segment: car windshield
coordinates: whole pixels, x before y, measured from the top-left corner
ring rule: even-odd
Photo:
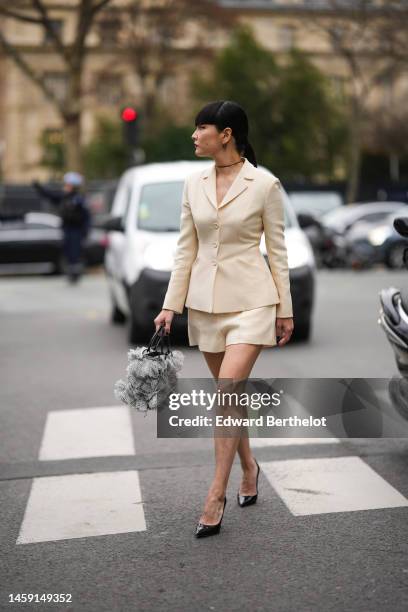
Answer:
[[[184,181],[170,181],[168,182],[157,182],[143,185],[140,195],[137,224],[139,229],[150,231],[164,232],[169,231],[179,231],[180,225],[181,205]]]
[[[290,198],[293,206],[296,212],[305,211],[320,215],[327,212],[342,206],[343,203],[340,194],[329,192],[290,192]]]
[[[180,227],[181,204],[183,191],[184,181],[170,181],[166,182],[156,182],[143,185],[140,196],[137,221],[137,226],[140,230],[159,232],[164,232],[179,231]],[[293,224],[292,219],[288,213],[287,204],[284,208],[285,223],[285,227],[291,227]],[[286,204],[286,198],[284,198],[285,204]]]

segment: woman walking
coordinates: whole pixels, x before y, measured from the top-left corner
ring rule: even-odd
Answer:
[[[188,307],[188,333],[190,346],[198,345],[214,378],[241,381],[247,379],[263,346],[282,346],[289,341],[294,327],[287,254],[284,238],[284,212],[280,180],[258,168],[254,152],[248,140],[249,125],[245,110],[235,102],[222,100],[206,104],[194,119],[196,128],[192,136],[197,157],[211,157],[215,162],[209,170],[200,170],[188,176],[184,184],[180,230],[172,273],[161,312],[154,320],[156,330],[163,324],[169,334],[174,313],[182,314],[184,306]],[[215,437],[215,472],[195,534],[202,537],[219,533],[226,502],[226,490],[236,451],[239,455],[243,473],[237,497],[238,504],[243,508],[257,501],[259,466],[251,451],[248,437]],[[270,270],[259,248],[263,230]]]

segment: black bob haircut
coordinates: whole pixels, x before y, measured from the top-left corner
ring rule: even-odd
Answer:
[[[242,107],[237,102],[226,100],[218,100],[207,104],[199,111],[195,118],[195,126],[202,124],[213,124],[220,131],[228,127],[231,128],[239,153],[246,158],[256,167],[257,163],[254,151],[248,140],[249,125],[246,113]]]

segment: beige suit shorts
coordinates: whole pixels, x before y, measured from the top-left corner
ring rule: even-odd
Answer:
[[[211,313],[199,310],[188,308],[188,337],[190,346],[198,345],[200,351],[213,352],[224,352],[227,345],[240,343],[257,344],[265,346],[273,346],[277,344],[276,337],[276,304],[272,304],[253,309],[235,312],[223,313]]]

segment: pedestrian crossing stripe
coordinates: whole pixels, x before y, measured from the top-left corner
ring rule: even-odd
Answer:
[[[21,544],[114,534],[147,531],[138,470],[89,473],[34,478],[16,544]],[[295,516],[404,507],[408,506],[408,500],[358,456],[347,456],[266,461],[259,461],[263,475],[291,513]],[[39,454],[39,460],[57,460],[99,456],[132,455],[136,453],[132,431],[130,409],[124,405],[52,411],[48,414]],[[251,438],[251,446],[258,448],[319,444],[323,445],[338,444],[339,438]],[[265,492],[260,497],[260,502],[268,503]]]
[[[89,457],[134,455],[135,451],[130,412],[128,406],[109,406],[102,407],[49,411],[47,417],[39,454],[39,461],[73,459]]]
[[[292,514],[296,516],[327,513],[332,513],[402,507],[408,506],[408,500],[365,462],[357,456],[298,459],[264,462],[258,462],[267,480],[284,502]]]
[[[19,535],[16,544],[21,544],[133,532],[146,531],[146,524],[138,471],[129,470],[116,472],[76,474],[34,478]]]

